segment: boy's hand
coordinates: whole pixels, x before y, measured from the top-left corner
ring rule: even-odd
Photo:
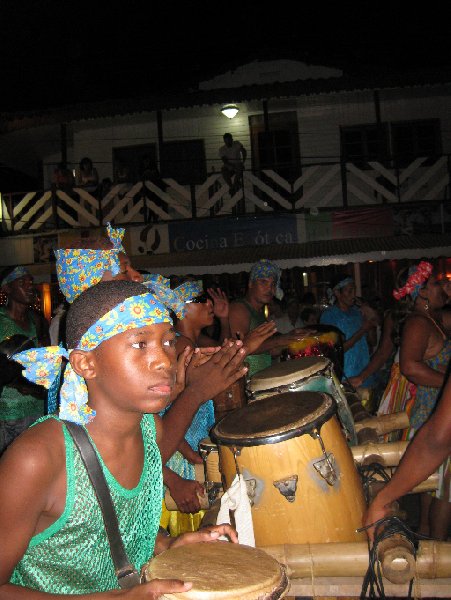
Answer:
[[[230,341],[226,340],[220,350],[211,356],[209,360],[198,368],[188,371],[186,388],[190,387],[195,393],[200,404],[214,397],[229,387],[248,372],[248,368],[243,366],[243,361],[246,355],[242,341]]]
[[[218,525],[215,525],[203,528],[196,532],[185,533],[173,539],[170,547],[175,547],[193,543],[204,542],[211,542],[218,541],[218,538],[223,535],[227,536],[232,543],[238,543],[238,536],[236,530],[228,524],[222,524]]]
[[[201,509],[198,495],[205,496],[205,489],[203,485],[197,481],[193,480],[193,481],[180,478],[177,482],[177,486],[172,486],[171,495],[177,505],[180,512],[187,513],[194,513],[199,511]]]
[[[217,346],[215,347],[199,347],[194,349],[191,359],[188,366],[189,368],[189,373],[194,369],[200,366],[209,360],[215,354],[221,349],[221,346]]]

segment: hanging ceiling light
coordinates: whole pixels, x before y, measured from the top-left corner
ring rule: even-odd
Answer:
[[[239,111],[239,108],[234,104],[225,104],[221,109],[222,114],[229,118],[230,119],[234,118]]]

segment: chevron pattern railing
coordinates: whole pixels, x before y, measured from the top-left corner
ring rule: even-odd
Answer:
[[[185,186],[172,179],[164,179],[165,191],[149,181],[116,185],[100,201],[82,189],[75,188],[71,191],[39,191],[22,194],[3,194],[0,203],[0,216],[4,233],[11,233],[53,229],[101,226],[108,222],[120,224],[176,220],[228,215],[237,210],[241,213],[297,212],[314,207],[319,208],[425,201],[441,201],[450,199],[450,157],[443,156],[433,161],[425,157],[417,158],[402,170],[391,169],[379,162],[369,162],[363,168],[352,163],[331,163],[304,167],[301,175],[291,183],[272,170],[263,170],[258,176],[249,171],[244,172],[242,188],[231,196],[220,174],[212,174],[200,185]]]

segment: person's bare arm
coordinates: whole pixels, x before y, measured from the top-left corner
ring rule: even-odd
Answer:
[[[444,381],[444,373],[435,370],[428,366],[423,360],[427,350],[430,337],[430,329],[428,324],[424,318],[420,317],[407,318],[402,334],[400,350],[400,369],[402,374],[410,381],[417,385],[421,385],[440,388]]]
[[[364,319],[362,325],[358,331],[350,338],[343,343],[343,349],[345,352],[351,348],[364,336],[373,328],[375,327],[375,323],[369,320]]]
[[[392,339],[393,325],[393,321],[389,313],[384,320],[382,334],[379,344],[368,365],[363,369],[359,375],[349,378],[349,382],[355,387],[359,387],[366,379],[381,368],[389,358],[394,349],[394,345]]]
[[[34,600],[51,596],[8,583],[14,569],[27,549],[30,539],[37,533],[39,525],[46,514],[50,515],[52,511],[52,497],[51,492],[60,473],[61,463],[44,442],[36,435],[36,431],[28,430],[8,448],[0,461],[0,551],[1,555],[0,566],[0,600],[24,600],[28,598]],[[55,438],[53,443],[64,442]]]
[[[370,505],[364,519],[364,523],[367,527],[390,513],[390,504],[411,490],[434,472],[438,467],[451,453],[451,378],[448,378],[441,397],[434,412],[428,420],[418,431],[414,438],[410,443],[395,473],[391,479],[376,496]],[[368,533],[371,540],[375,532],[372,528]]]
[[[192,449],[188,442],[184,438],[180,443],[178,449],[181,454],[192,464],[202,464],[203,461],[199,453]]]

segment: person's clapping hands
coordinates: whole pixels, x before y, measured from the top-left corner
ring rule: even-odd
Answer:
[[[242,341],[238,340],[225,340],[221,347],[215,352],[209,356],[207,360],[197,367],[193,368],[189,365],[186,372],[186,387],[193,389],[200,404],[222,392],[246,374],[249,369],[243,364],[246,354]]]

